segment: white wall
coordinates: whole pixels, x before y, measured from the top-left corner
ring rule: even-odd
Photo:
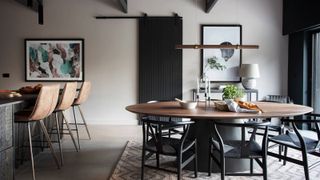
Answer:
[[[25,85],[36,84],[24,82],[24,38],[85,38],[85,79],[93,83],[93,89],[89,101],[83,106],[86,114],[88,123],[107,124],[136,124],[135,115],[126,111],[125,106],[136,103],[138,98],[138,71],[137,67],[138,59],[138,26],[136,20],[96,20],[93,16],[102,15],[112,16],[139,15],[144,12],[150,15],[170,16],[174,11],[183,17],[183,43],[188,44],[200,43],[200,24],[241,24],[243,29],[242,39],[244,44],[258,44],[261,48],[257,50],[243,50],[243,63],[259,63],[261,76],[257,83],[261,99],[266,94],[287,94],[287,54],[288,42],[287,37],[282,36],[282,0],[219,0],[209,14],[204,13],[200,0],[129,0],[129,14],[123,14],[116,0],[45,0],[44,17],[45,26],[37,25],[37,14],[27,8],[12,0],[0,0],[0,17],[1,21],[0,36],[0,75],[7,72],[11,74],[10,79],[0,77],[0,89],[15,89]],[[195,78],[200,75],[200,50],[183,50],[183,95],[185,99],[191,99],[191,90],[196,86]]]

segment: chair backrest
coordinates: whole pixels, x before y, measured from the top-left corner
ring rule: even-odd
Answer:
[[[37,98],[34,108],[30,116],[29,115],[29,120],[41,120],[49,116],[54,110],[56,106],[58,101],[59,91],[60,86],[58,85],[47,85],[42,87]]]
[[[61,96],[60,101],[57,107],[56,106],[56,110],[65,110],[69,108],[73,103],[75,99],[77,86],[77,82],[69,82],[65,84],[62,95]]]
[[[286,122],[291,123],[291,127],[293,128],[294,132],[291,132],[290,129],[292,128],[289,128],[286,132],[291,138],[296,145],[298,146],[307,144],[311,142],[311,143],[314,147],[314,149],[319,149],[320,147],[320,114],[311,113],[304,115],[308,118],[306,119],[283,119],[282,121]],[[305,142],[303,135],[300,133],[307,132],[307,134],[311,133],[307,131],[310,131],[308,130],[298,130],[297,124],[299,124],[301,126],[305,123],[313,125],[311,130],[315,131],[317,136],[316,138],[314,137],[308,137],[306,138],[311,138],[315,140],[317,140],[317,144],[315,144],[311,141],[307,142]],[[294,136],[296,135],[297,137]]]
[[[268,131],[268,126],[270,123],[271,122],[266,122],[248,121],[250,122],[240,123],[231,123],[217,122],[213,122],[213,130],[219,145],[220,146],[215,148],[219,148],[223,153],[224,151],[224,142],[218,130],[216,125],[223,126],[227,126],[241,128],[240,140],[241,142],[240,157],[242,157],[248,154],[250,152],[243,151],[247,148],[244,147],[248,145],[246,142],[246,132],[247,134],[246,128],[251,128],[254,130],[253,131],[250,137],[249,142],[255,141],[255,138],[258,127],[264,127],[264,133],[262,141],[262,150],[265,154],[267,149]]]
[[[151,120],[162,121],[171,121],[171,117],[157,116],[152,116],[148,115],[147,117]],[[152,100],[147,102],[149,104],[161,102],[161,101],[156,100]]]
[[[162,142],[164,128],[172,128],[183,127],[184,131],[179,135],[182,135],[180,139],[180,144],[184,143],[188,134],[190,125],[194,123],[194,121],[182,121],[178,122],[174,121],[162,121],[152,120],[147,117],[144,117],[140,120],[142,121],[143,137],[143,144],[145,145],[148,141],[152,140],[154,145],[155,145],[157,150],[159,153],[163,153],[163,140]]]
[[[265,101],[272,102],[287,103],[291,103],[292,101],[289,96],[279,95],[267,95],[264,100]]]
[[[89,95],[91,88],[91,82],[85,81],[82,85],[78,96],[74,103],[75,105],[79,105],[86,101]]]

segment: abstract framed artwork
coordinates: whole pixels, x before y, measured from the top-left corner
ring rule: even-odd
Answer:
[[[202,49],[201,52],[202,71],[202,75],[207,77],[210,81],[215,82],[241,82],[241,78],[239,75],[239,69],[241,64],[242,58],[242,53],[241,49],[220,49]],[[202,25],[201,28],[202,32],[202,36],[201,40],[203,45],[238,45],[242,44],[242,29],[241,25]]]
[[[25,81],[84,81],[84,39],[25,39],[26,66],[25,67],[26,72],[25,77]]]

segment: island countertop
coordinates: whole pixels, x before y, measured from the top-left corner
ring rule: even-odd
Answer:
[[[24,94],[20,97],[6,97],[8,98],[2,97],[0,99],[0,107],[2,106],[6,106],[8,105],[20,103],[24,101],[31,101],[36,99],[37,95],[38,94]]]

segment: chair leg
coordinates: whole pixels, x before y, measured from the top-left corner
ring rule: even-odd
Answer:
[[[58,167],[59,170],[60,168],[60,164],[56,155],[53,148],[52,143],[50,139],[49,135],[43,121],[44,120],[40,120],[39,122],[42,130],[48,143],[49,147],[51,151],[51,153]]]
[[[221,180],[224,180],[225,178],[225,159],[223,153],[224,152],[220,153],[220,162],[221,176]]]
[[[177,179],[180,180],[181,178],[181,173],[182,167],[181,169],[182,161],[182,154],[180,151],[177,157]]]
[[[60,134],[60,130],[59,126],[60,126],[58,118],[58,114],[56,112],[55,114],[56,125],[57,131],[57,138],[59,146],[60,156],[61,165],[65,164],[64,163],[63,156],[62,147]]]
[[[75,108],[73,105],[72,110],[73,108],[73,114],[75,125],[77,137],[79,150],[81,149],[80,145],[80,141],[79,132],[77,121],[75,112]]]
[[[34,160],[33,155],[32,140],[31,131],[30,122],[27,123],[28,129],[28,136],[29,144],[30,152],[31,164],[32,168],[33,180],[37,179],[35,177],[35,171]]]
[[[156,153],[156,163],[158,169],[160,166],[160,158],[159,153]]]
[[[142,154],[141,165],[141,180],[145,179],[144,178],[144,171],[145,157],[145,149],[143,146],[142,150]]]
[[[209,154],[208,158],[209,156],[208,161],[208,176],[211,176],[212,167],[212,163],[211,150],[212,147],[211,146],[213,145],[209,144],[209,147],[208,156]]]
[[[78,106],[80,113],[81,116],[86,129],[89,139],[91,140],[91,137],[87,124],[82,111],[80,107],[80,105],[78,105]]]
[[[70,135],[74,145],[77,152],[79,151],[78,148],[77,144],[76,143],[73,135],[70,127],[69,122],[66,117],[64,113],[64,111],[62,111],[63,119],[65,122]]]
[[[253,159],[251,157],[250,162],[250,174],[253,174]]]
[[[262,165],[263,169],[263,179],[266,180],[267,180],[267,156],[265,156],[267,155],[263,156],[263,167]]]
[[[307,156],[307,152],[304,150],[302,150],[302,156],[304,171],[305,175],[305,179],[308,180],[309,180],[309,169]]]
[[[283,150],[283,146],[281,145],[280,144],[278,148],[279,148],[278,152],[279,150],[279,155],[281,155]],[[282,129],[280,129],[278,133],[280,136],[282,133]],[[281,162],[281,158],[279,158],[279,162]]]
[[[284,157],[285,157],[283,161],[283,165],[286,165],[286,161],[288,148],[287,146],[284,146]]]
[[[278,152],[280,156],[282,153],[282,146],[280,144],[279,147]],[[278,161],[281,162],[281,158],[279,158]]]
[[[194,146],[195,150],[194,154],[195,152],[194,163],[194,173],[196,179],[198,176],[198,168],[197,153],[197,141],[195,141],[195,145]]]

